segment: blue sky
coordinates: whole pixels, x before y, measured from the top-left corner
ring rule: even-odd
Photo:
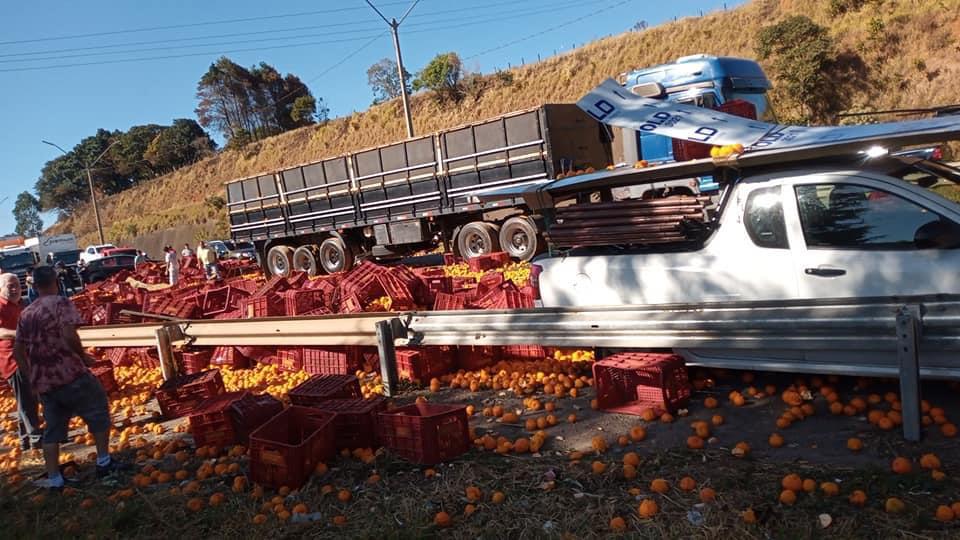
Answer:
[[[57,0],[52,2],[3,2],[0,11],[0,116],[7,124],[0,132],[0,235],[12,231],[15,224],[11,213],[17,193],[32,189],[44,162],[57,156],[58,151],[40,142],[43,138],[68,149],[100,128],[125,130],[133,124],[169,124],[173,118],[194,118],[196,82],[221,53],[246,66],[265,61],[306,81],[315,96],[324,98],[334,117],[365,109],[373,99],[366,80],[366,68],[381,58],[394,55],[386,24],[361,0],[324,1],[296,0],[271,3],[249,0],[165,0],[154,2],[88,0],[81,2]],[[740,3],[735,1],[553,0],[506,1],[502,0],[420,0],[399,31],[406,68],[413,73],[439,52],[457,51],[471,70],[485,72],[535,60],[606,35],[623,32],[640,19],[654,25],[677,17],[692,16]],[[374,0],[387,17],[400,17],[411,2]],[[55,216],[46,215],[44,224],[50,224]],[[87,64],[49,69],[64,64]]]

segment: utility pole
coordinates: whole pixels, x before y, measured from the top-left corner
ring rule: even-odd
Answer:
[[[96,196],[93,183],[91,168],[120,140],[115,140],[91,162],[85,164],[85,170],[93,208],[99,237],[100,244],[105,244],[105,239]],[[43,140],[40,142],[54,147],[61,151],[64,155],[68,155],[68,152],[58,145],[49,141]]]
[[[402,59],[398,33],[398,28],[420,0],[415,0],[398,21],[394,18],[389,20],[372,4],[370,0],[366,0],[367,4],[387,23],[391,30],[395,48],[402,100],[405,115],[407,132],[408,139],[414,137],[414,133],[407,89],[406,84],[405,72]]]

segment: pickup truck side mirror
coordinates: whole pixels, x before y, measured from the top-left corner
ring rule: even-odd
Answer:
[[[952,222],[941,218],[936,221],[929,222],[920,227],[915,234],[914,243],[917,249],[952,249],[960,247],[960,227]]]

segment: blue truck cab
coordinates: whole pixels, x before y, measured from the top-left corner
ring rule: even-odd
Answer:
[[[738,99],[746,100],[755,106],[757,120],[775,122],[767,94],[772,85],[758,63],[747,59],[699,54],[678,58],[675,62],[635,70],[621,75],[619,81],[625,88],[641,96],[716,109],[726,102]],[[672,140],[666,136],[623,130],[623,160],[628,163],[644,160],[652,162],[674,161]],[[703,177],[699,182],[700,192],[710,191],[718,187],[711,177]]]

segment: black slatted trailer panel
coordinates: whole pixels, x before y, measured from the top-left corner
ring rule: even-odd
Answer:
[[[292,230],[297,234],[329,230],[353,225],[357,222],[354,201],[350,191],[351,183],[348,157],[343,156],[281,171],[281,180],[286,201],[288,219]]]
[[[273,235],[283,235],[286,230],[280,199],[275,180],[274,175],[262,175],[227,184],[228,208],[231,231],[233,238],[239,240],[252,240],[264,238]]]
[[[355,169],[359,209],[362,220],[369,223],[383,222],[397,218],[437,213],[441,207],[441,195],[436,166],[437,160],[434,136],[429,136],[355,153],[352,157]]]

